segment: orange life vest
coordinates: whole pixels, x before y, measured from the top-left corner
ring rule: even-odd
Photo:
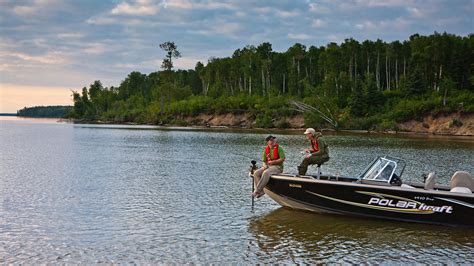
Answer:
[[[279,159],[278,148],[278,144],[275,144],[273,151],[273,160],[275,160]],[[271,159],[270,154],[270,148],[267,144],[266,150],[265,148],[265,152],[267,159],[267,161]]]
[[[317,139],[309,141],[311,142],[311,144],[312,152],[316,152],[319,151],[319,144],[317,140]]]

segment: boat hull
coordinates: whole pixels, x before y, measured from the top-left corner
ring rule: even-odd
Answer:
[[[468,226],[474,226],[474,198],[473,194],[454,193],[447,191],[430,190],[361,184],[350,182],[319,180],[276,175],[271,178],[265,190],[268,196],[281,205],[287,207],[324,213],[343,214],[421,223]]]

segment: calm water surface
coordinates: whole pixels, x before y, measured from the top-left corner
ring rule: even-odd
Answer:
[[[474,229],[465,229],[315,214],[283,208],[267,198],[258,200],[254,212],[250,206],[251,181],[247,174],[250,158],[260,157],[265,133],[235,132],[210,132],[179,129],[159,129],[152,127],[75,125],[46,120],[0,118],[0,263],[88,263],[193,262],[226,263],[230,262],[263,263],[371,262],[376,263],[404,262],[409,263],[474,263]],[[441,183],[447,184],[455,170],[464,170],[474,173],[474,138],[469,138],[377,136],[373,135],[327,135],[326,140],[330,146],[332,159],[322,170],[344,175],[358,173],[376,155],[390,154],[405,159],[408,163],[404,179],[421,180],[420,175],[434,169],[439,173]],[[287,154],[286,171],[294,173],[301,158],[299,153],[306,145],[303,135],[289,135],[277,134],[279,142],[285,149]]]

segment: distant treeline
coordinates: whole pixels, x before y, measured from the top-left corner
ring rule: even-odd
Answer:
[[[22,109],[17,111],[17,116],[27,117],[46,118],[62,118],[72,111],[73,107],[71,106],[36,106],[34,107],[26,107]]]
[[[206,65],[198,61],[194,70],[172,70],[172,59],[180,56],[176,46],[159,46],[169,53],[162,64],[163,70],[147,74],[132,72],[116,87],[103,87],[100,81],[96,81],[82,91],[73,93],[74,107],[69,116],[73,118],[122,122],[157,123],[175,122],[184,116],[196,115],[200,113],[253,113],[259,127],[274,127],[282,117],[294,115],[297,111],[288,103],[291,99],[301,101],[316,107],[335,118],[341,128],[395,128],[397,122],[418,118],[429,113],[458,112],[474,112],[474,35],[462,36],[435,33],[429,36],[413,35],[406,41],[385,42],[381,40],[359,42],[353,39],[346,39],[342,44],[330,43],[322,47],[307,46],[297,43],[284,52],[274,52],[270,43],[263,43],[257,46],[249,45],[234,52],[231,57],[209,59]],[[305,122],[312,125],[325,123],[317,115],[305,114]]]

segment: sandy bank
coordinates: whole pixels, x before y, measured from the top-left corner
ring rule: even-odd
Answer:
[[[403,123],[399,123],[398,126],[400,130],[418,133],[442,134],[449,135],[474,136],[474,114],[451,114],[449,115],[442,115],[434,117],[433,115],[426,116],[420,121],[415,120],[411,120]]]
[[[469,136],[474,136],[474,113],[469,114],[454,114],[435,116],[430,115],[426,116],[421,120],[412,120],[397,124],[398,131],[385,131],[379,133],[400,133],[405,132],[410,133],[444,135]],[[255,116],[247,113],[236,114],[232,113],[226,113],[222,114],[200,114],[196,116],[185,116],[175,117],[176,121],[183,121],[177,126],[189,126],[213,128],[230,128],[253,129],[257,128],[255,118]],[[294,116],[281,118],[274,124],[285,124],[285,129],[301,129],[305,127],[304,119],[303,115],[299,114]],[[68,122],[88,124],[117,124],[138,125],[137,123],[129,122],[105,121],[97,120],[93,121],[87,120],[77,120],[61,119],[60,122]],[[353,129],[339,130],[339,131],[371,133],[375,133],[374,131]],[[172,126],[176,124],[170,123],[165,125]],[[333,129],[326,129],[331,131]]]

